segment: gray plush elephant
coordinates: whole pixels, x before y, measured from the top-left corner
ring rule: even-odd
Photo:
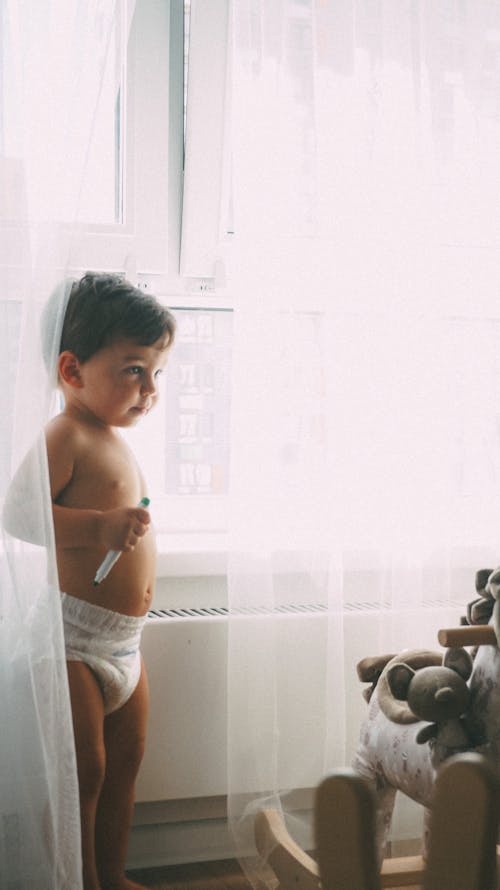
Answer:
[[[377,838],[380,861],[383,857],[396,796],[398,790],[425,807],[427,820],[436,773],[441,763],[452,755],[468,750],[480,751],[500,766],[500,649],[498,645],[481,645],[473,657],[464,649],[449,649],[444,654],[427,650],[411,650],[398,654],[364,659],[357,667],[360,680],[371,685],[363,692],[368,701],[368,712],[362,725],[353,767],[372,785],[377,801]],[[495,631],[498,642],[500,634],[500,569],[477,572],[476,589],[479,596],[467,610],[470,623],[489,623]]]

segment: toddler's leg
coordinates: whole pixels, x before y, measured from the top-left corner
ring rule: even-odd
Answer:
[[[95,825],[97,804],[105,773],[105,752],[103,732],[104,710],[102,695],[94,675],[86,664],[70,660],[67,664],[75,742],[80,800],[83,876],[84,890],[101,890],[96,868],[95,845]]]
[[[106,717],[104,723],[104,733],[106,753],[106,772],[97,810],[96,827],[96,851],[98,871],[101,881],[102,890],[146,890],[125,877],[125,864],[129,833],[133,810],[135,781],[144,752],[149,699],[148,682],[143,664],[140,680],[131,698],[119,709]]]

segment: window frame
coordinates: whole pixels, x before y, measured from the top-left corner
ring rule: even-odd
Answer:
[[[170,293],[183,289],[178,271],[182,198],[183,153],[184,61],[183,37],[184,33],[184,0],[169,0],[165,3],[158,3],[153,0],[136,0],[134,14],[131,21],[126,58],[126,72],[123,106],[125,110],[123,153],[123,221],[115,224],[82,224],[76,226],[77,235],[71,261],[70,274],[78,275],[90,268],[124,273],[134,283],[140,273],[154,272],[168,278],[168,285],[164,289]]]

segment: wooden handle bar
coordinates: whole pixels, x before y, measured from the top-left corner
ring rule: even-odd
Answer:
[[[438,641],[443,647],[450,648],[464,646],[491,645],[497,645],[497,639],[493,628],[489,625],[466,625],[455,628],[441,629],[438,633]]]

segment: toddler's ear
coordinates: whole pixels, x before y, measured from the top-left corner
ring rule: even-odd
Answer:
[[[60,380],[70,386],[75,387],[82,387],[82,382],[80,368],[80,362],[74,353],[68,350],[61,353],[58,359],[58,372]]]

